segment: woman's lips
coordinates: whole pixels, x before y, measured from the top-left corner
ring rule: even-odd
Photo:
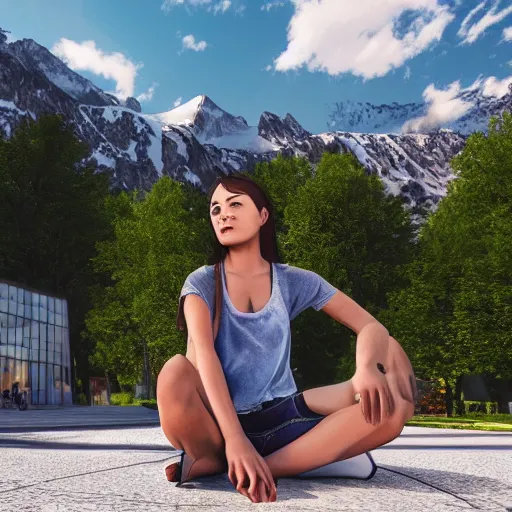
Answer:
[[[233,229],[235,229],[231,226],[228,226],[221,228],[221,234],[224,234],[229,231]]]

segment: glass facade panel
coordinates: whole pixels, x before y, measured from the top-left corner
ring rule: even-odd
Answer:
[[[24,318],[23,331],[23,346],[26,347],[30,347],[30,320],[26,318]]]
[[[8,339],[8,344],[16,345],[15,344],[16,338],[16,334],[15,325],[16,317],[12,315],[8,314],[7,317]]]
[[[39,404],[42,405],[47,405],[46,394],[46,364],[39,363]]]
[[[48,315],[48,324],[56,325],[55,324],[55,299],[52,297],[48,297],[47,303]]]
[[[46,343],[48,340],[48,331],[53,330],[53,326],[49,326],[45,324],[41,323],[39,323],[39,336],[40,346],[41,348],[41,343]]]
[[[23,320],[25,320],[21,317],[16,317],[16,345],[22,346],[23,340]]]
[[[60,299],[56,299],[55,302],[55,325],[60,326],[62,326],[62,302]]]
[[[39,306],[39,321],[46,324],[48,320],[47,298],[45,295],[40,295]]]
[[[5,283],[0,283],[0,312],[7,313],[8,311],[8,285]]]
[[[31,362],[30,365],[30,379],[31,383],[37,383],[38,381],[38,366],[39,366],[37,362]],[[36,404],[38,404],[38,386],[32,384],[31,389],[31,403]]]
[[[68,309],[66,300],[31,291],[10,283],[0,282],[0,387],[2,391],[7,389],[11,391],[13,382],[18,382],[20,389],[28,392],[29,403],[36,405],[55,404],[60,405],[72,403],[71,391],[69,379],[70,371],[68,320],[67,315]]]
[[[7,313],[0,312],[0,344],[7,344],[7,323],[8,321],[7,317]]]
[[[17,313],[17,288],[14,286],[9,285],[9,313],[16,315]]]
[[[39,320],[39,294],[37,293],[32,293],[32,313],[31,318],[34,320]]]

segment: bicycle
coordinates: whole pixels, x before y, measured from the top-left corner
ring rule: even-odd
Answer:
[[[28,402],[27,397],[28,395],[26,390],[19,392],[13,394],[7,389],[0,394],[0,401],[1,407],[6,409],[11,408],[16,408],[20,411],[26,410],[28,406]]]

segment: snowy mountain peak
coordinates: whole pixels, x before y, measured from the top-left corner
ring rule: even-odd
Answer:
[[[142,109],[140,103],[136,98],[132,97],[128,97],[124,102],[124,106],[138,113],[141,113]]]
[[[284,119],[270,112],[265,112],[261,115],[258,127],[258,132],[260,136],[276,144],[285,144],[293,142],[295,140],[303,140],[312,134],[306,131],[294,117],[288,113]]]
[[[94,85],[88,80],[72,70],[62,61],[47,49],[31,39],[23,39],[12,42],[8,46],[8,51],[13,55],[29,70],[35,70],[40,72],[51,82],[77,101],[85,104],[101,106],[115,105],[116,103],[111,96],[105,93],[99,88]]]
[[[167,112],[155,114],[148,116],[156,121],[160,122],[162,126],[175,125],[182,125],[190,128],[197,139],[202,143],[206,143],[214,139],[247,131],[249,128],[245,119],[240,116],[234,116],[223,110],[217,105],[206,95],[201,95],[193,98],[187,102]]]

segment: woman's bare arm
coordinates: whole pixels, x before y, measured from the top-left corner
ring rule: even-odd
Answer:
[[[184,314],[190,339],[194,345],[198,371],[220,429],[225,440],[241,437],[246,437],[238,419],[228,388],[223,370],[214,346],[212,327],[209,309],[204,300],[196,294],[190,294],[185,297],[184,304]]]

